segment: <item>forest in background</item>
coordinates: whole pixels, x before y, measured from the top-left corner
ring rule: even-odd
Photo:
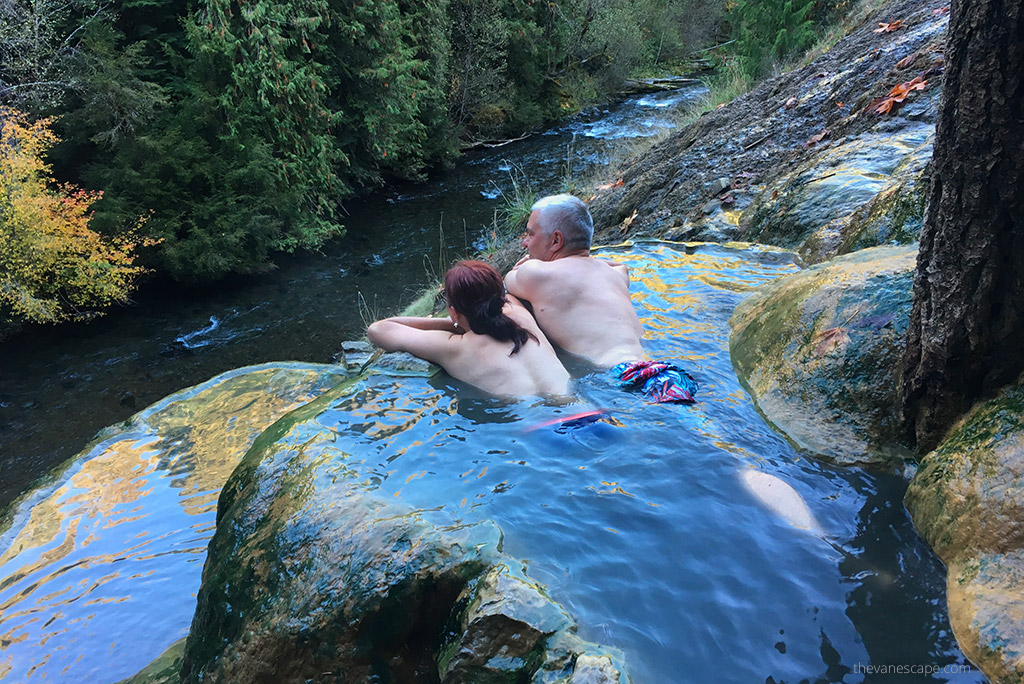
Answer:
[[[344,231],[342,202],[358,193],[394,180],[413,180],[451,164],[467,141],[518,135],[610,96],[630,74],[669,72],[695,51],[733,37],[728,51],[717,51],[720,65],[752,77],[811,44],[818,28],[843,9],[846,1],[752,0],[703,3],[698,0],[295,0],[200,0],[195,5],[159,0],[0,0],[0,321],[6,325],[88,318],[104,307],[125,299],[141,273],[156,270],[182,282],[203,283],[234,273],[253,274],[272,268],[274,253],[316,248]]]

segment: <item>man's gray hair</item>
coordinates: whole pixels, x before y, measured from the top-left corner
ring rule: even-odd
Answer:
[[[556,230],[560,231],[565,239],[566,248],[573,251],[585,249],[590,250],[593,234],[593,222],[592,217],[584,202],[570,194],[559,194],[539,199],[531,208],[531,212],[538,212],[539,216],[537,222],[544,235],[549,235]]]

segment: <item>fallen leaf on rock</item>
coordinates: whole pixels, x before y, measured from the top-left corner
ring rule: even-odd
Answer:
[[[720,202],[726,205],[734,203],[736,198],[730,193],[719,198]]]
[[[622,220],[622,225],[627,227],[631,225],[637,216],[638,214],[638,210],[634,210],[634,211],[630,216]]]
[[[838,102],[837,103],[837,107],[841,109],[842,108],[845,106],[844,102],[840,101]]]
[[[878,24],[879,28],[874,30],[875,33],[886,33],[895,31],[904,26],[902,19],[889,22],[879,22]]]
[[[586,201],[587,205],[588,204],[596,199],[597,199],[598,195],[596,194],[592,194]]]
[[[872,112],[879,116],[890,112],[894,103],[894,99],[886,97],[887,98],[877,98],[868,105],[865,112]]]
[[[814,350],[814,354],[818,356],[822,356],[836,349],[843,349],[849,341],[849,334],[841,327],[834,327],[821,332],[816,336],[819,341]]]
[[[923,90],[926,88],[928,81],[919,76],[918,76],[908,82],[902,83],[895,87],[889,94],[891,96],[900,96],[904,97],[911,92],[917,90]]]
[[[812,146],[822,141],[830,136],[830,132],[828,129],[824,129],[819,133],[812,136],[806,141],[803,144],[804,149],[807,149]]]
[[[597,190],[602,191],[620,187],[624,184],[622,178],[610,183],[600,185],[596,187]]]
[[[868,105],[865,112],[873,112],[877,115],[889,113],[895,106],[901,104],[905,99],[909,93],[918,90],[924,90],[929,82],[918,76],[910,81],[899,84],[892,89],[886,97],[881,98],[877,98]]]
[[[877,331],[889,325],[895,318],[895,313],[889,313],[869,317],[865,317],[854,323],[854,327],[861,328],[870,328]]]
[[[932,11],[933,16],[942,16],[948,14],[950,9],[948,6],[944,7],[938,8]]]
[[[785,103],[784,108],[787,110],[793,108],[798,103],[797,98],[791,96]]]

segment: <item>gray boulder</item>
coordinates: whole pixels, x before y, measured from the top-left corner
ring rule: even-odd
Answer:
[[[902,458],[907,452],[899,447],[896,390],[912,300],[912,284],[916,261],[916,246],[902,247],[877,247],[850,254],[779,279],[764,286],[738,305],[731,319],[730,351],[741,380],[753,396],[762,414],[798,446],[824,458],[843,464],[888,462]]]

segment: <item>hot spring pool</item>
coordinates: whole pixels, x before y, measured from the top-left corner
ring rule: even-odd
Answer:
[[[702,385],[696,406],[652,405],[612,386],[600,372],[581,377],[572,402],[498,400],[446,379],[373,374],[281,439],[335,454],[354,475],[353,485],[377,489],[444,523],[494,519],[504,531],[504,548],[578,620],[581,637],[622,649],[635,682],[868,682],[867,665],[918,664],[956,669],[967,664],[947,623],[944,569],[916,534],[901,503],[906,483],[896,476],[829,466],[797,452],[759,416],[735,375],[728,354],[728,318],[737,302],[753,287],[796,269],[787,253],[762,248],[703,245],[691,253],[656,242],[605,252],[629,265],[651,357],[680,360]],[[0,680],[117,681],[138,671],[188,631],[220,488],[254,437],[271,422],[340,381],[337,368],[305,364],[279,364],[236,370],[160,402],[107,435],[10,510],[0,544]],[[814,521],[801,528],[754,495],[744,483],[753,470],[778,479],[777,492],[797,492]],[[605,409],[609,418],[577,427],[543,424],[593,408]],[[985,681],[977,669],[959,673],[899,677],[901,681]]]

